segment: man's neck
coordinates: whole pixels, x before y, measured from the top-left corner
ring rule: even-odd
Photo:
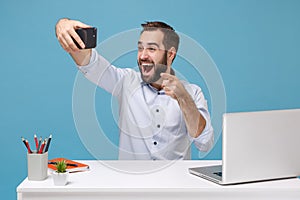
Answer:
[[[159,91],[162,90],[162,85],[158,83],[150,83],[151,86],[155,88]]]

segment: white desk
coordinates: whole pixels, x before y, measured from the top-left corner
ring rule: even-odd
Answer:
[[[270,199],[274,200],[279,199],[287,200],[288,199],[300,199],[300,179],[297,178],[237,185],[225,186],[220,186],[196,176],[189,174],[188,168],[216,164],[220,164],[220,161],[195,161],[172,161],[172,163],[165,161],[80,161],[90,165],[91,170],[86,172],[70,173],[69,182],[66,186],[54,186],[51,174],[45,181],[30,181],[26,178],[17,188],[17,192],[18,200],[52,200],[61,199],[65,200],[114,199],[129,199],[134,200],[139,199],[153,199],[157,200],[164,199],[176,200],[191,199],[238,199],[236,200],[245,199],[263,199],[265,200]],[[117,170],[111,168],[118,168]]]

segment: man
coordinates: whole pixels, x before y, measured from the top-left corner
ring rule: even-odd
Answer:
[[[86,78],[117,97],[119,104],[119,126],[120,130],[119,151],[119,159],[165,159],[169,160],[180,159],[190,159],[190,145],[192,141],[200,151],[207,151],[212,147],[214,136],[206,101],[201,90],[198,86],[179,80],[175,75],[172,65],[173,60],[175,59],[179,43],[179,37],[172,27],[162,22],[148,22],[142,25],[143,29],[137,44],[138,48],[137,61],[139,68],[139,72],[126,68],[118,68],[112,65],[93,49],[87,49],[79,50],[72,40],[72,36],[83,49],[84,44],[74,30],[80,28],[85,28],[90,26],[78,21],[67,19],[60,19],[56,26],[56,33],[58,40],[63,48],[70,54],[80,70]]]

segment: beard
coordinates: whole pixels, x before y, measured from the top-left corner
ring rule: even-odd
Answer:
[[[166,72],[167,70],[167,52],[165,52],[163,57],[156,65],[153,61],[146,59],[148,60],[143,60],[139,59],[138,61],[139,69],[141,73],[141,77],[144,82],[147,83],[153,83],[159,80],[161,76],[159,75],[162,73]],[[147,75],[147,72],[153,71],[151,70],[154,69],[154,73],[150,74],[152,75]],[[145,64],[146,63],[148,64]]]

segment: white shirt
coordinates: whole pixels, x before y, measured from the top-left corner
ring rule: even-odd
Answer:
[[[79,70],[83,73],[86,78],[117,97],[119,105],[119,127],[120,131],[119,146],[119,159],[126,159],[130,160],[135,159],[153,160],[160,159],[172,160],[177,159],[191,159],[190,150],[191,141],[193,142],[200,151],[208,151],[213,145],[214,136],[206,101],[202,92],[201,88],[196,85],[182,81],[184,86],[191,96],[195,103],[199,111],[206,121],[206,127],[198,138],[192,138],[189,134],[181,111],[177,101],[169,96],[165,95],[163,90],[159,91],[151,86],[142,81],[140,72],[127,68],[117,68],[111,64],[93,49],[91,58],[89,64],[85,66],[78,66]]]

